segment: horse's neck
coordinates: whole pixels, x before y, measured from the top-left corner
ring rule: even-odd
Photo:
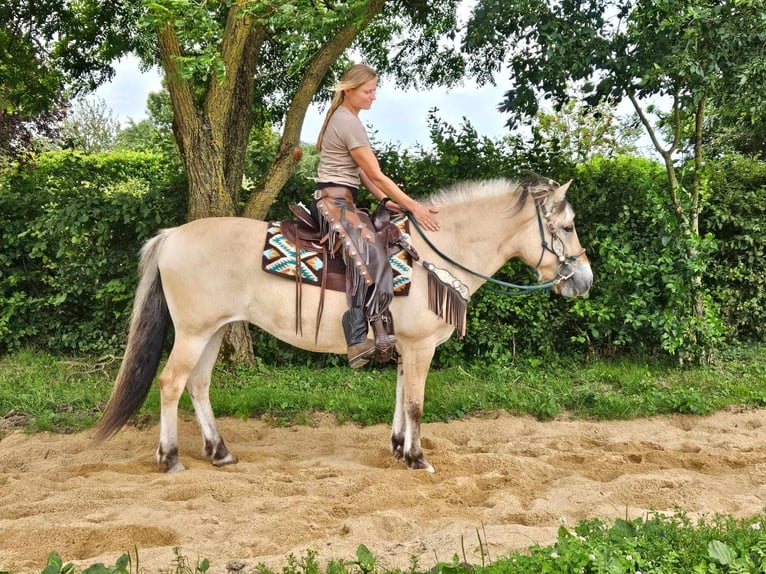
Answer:
[[[511,214],[510,200],[506,197],[496,197],[472,203],[444,207],[439,215],[441,229],[438,233],[430,235],[435,245],[453,260],[465,267],[482,274],[490,276],[515,255],[514,236],[528,221],[530,216],[526,207],[516,214]],[[433,263],[440,267],[448,268],[474,291],[484,280],[466,273],[450,263],[438,258]]]

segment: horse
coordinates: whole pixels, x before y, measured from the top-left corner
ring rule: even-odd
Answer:
[[[204,454],[216,467],[237,462],[218,431],[209,396],[212,372],[227,324],[246,320],[289,344],[309,351],[342,354],[347,350],[340,319],[347,306],[345,293],[327,290],[323,295],[323,318],[305,312],[302,322],[305,329],[296,329],[295,315],[284,302],[296,294],[291,282],[263,271],[261,264],[261,246],[270,223],[249,218],[225,217],[198,219],[177,227],[161,230],[141,247],[139,277],[124,356],[112,392],[97,427],[97,440],[106,440],[120,430],[143,404],[158,370],[169,320],[175,329],[175,340],[159,379],[161,410],[157,463],[166,473],[185,470],[179,459],[177,433],[178,402],[185,388],[189,392],[202,437]],[[518,258],[536,270],[539,281],[547,281],[554,293],[570,298],[587,294],[594,280],[589,261],[579,241],[574,224],[575,213],[565,196],[571,181],[563,185],[541,177],[533,183],[503,179],[457,183],[422,200],[439,208],[440,231],[428,235],[412,233],[410,241],[423,261],[435,261],[472,294],[509,259]],[[421,424],[426,379],[436,347],[450,338],[456,327],[429,308],[427,270],[418,264],[413,267],[410,294],[395,298],[390,307],[396,329],[397,377],[394,414],[390,437],[390,453],[410,469],[434,472],[421,447]],[[320,287],[303,286],[302,306],[315,310],[320,303]]]

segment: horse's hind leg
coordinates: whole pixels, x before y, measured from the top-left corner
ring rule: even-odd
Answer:
[[[167,472],[177,472],[185,469],[178,456],[178,436],[177,432],[178,410],[178,403],[190,375],[195,368],[206,347],[207,339],[189,338],[177,332],[175,341],[166,365],[159,378],[161,404],[160,425],[160,439],[156,455],[158,464]]]
[[[211,338],[201,356],[198,363],[189,377],[186,386],[192,401],[199,426],[202,434],[204,455],[217,467],[236,462],[236,458],[228,450],[217,428],[215,418],[209,398],[209,391],[212,372],[226,327],[225,325]]]

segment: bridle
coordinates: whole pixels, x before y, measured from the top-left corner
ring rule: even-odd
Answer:
[[[567,255],[564,243],[555,231],[555,226],[551,220],[551,212],[544,209],[539,199],[533,195],[541,240],[541,255],[534,269],[538,271],[546,252],[550,252],[556,256],[560,264],[555,278],[549,281],[529,286],[502,281],[467,268],[444,253],[432,243],[411,212],[405,211],[405,213],[427,245],[442,259],[464,271],[489,283],[505,288],[492,290],[509,295],[521,295],[536,291],[549,289],[563,281],[570,279],[574,274],[572,263],[585,253],[585,248],[575,255]],[[545,232],[546,226],[551,237],[551,244],[547,242]]]
[[[587,251],[584,247],[576,255],[567,255],[564,244],[556,231],[556,227],[552,221],[550,211],[544,209],[537,197],[534,198],[539,230],[541,237],[541,244],[542,250],[538,261],[534,268],[538,270],[546,252],[550,252],[556,256],[560,264],[554,284],[567,280],[574,275],[574,270],[571,264]],[[550,246],[546,240],[543,219],[545,219],[545,223],[551,238]]]

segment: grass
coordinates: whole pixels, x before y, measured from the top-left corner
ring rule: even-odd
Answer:
[[[450,420],[486,410],[504,410],[516,414],[528,414],[545,421],[561,415],[595,419],[625,419],[671,413],[704,414],[732,406],[759,407],[766,405],[766,346],[758,346],[729,351],[710,366],[681,367],[672,363],[633,359],[576,361],[571,359],[554,362],[520,361],[511,365],[473,365],[431,371],[428,381],[424,417],[425,422]],[[299,424],[309,419],[308,414],[318,411],[330,412],[340,420],[368,424],[391,422],[396,379],[395,368],[365,368],[357,371],[344,367],[313,369],[306,367],[253,367],[215,368],[210,396],[217,416],[265,417],[279,424]],[[93,426],[110,394],[119,363],[116,359],[63,358],[24,350],[0,359],[0,437],[11,430],[73,432]],[[143,423],[155,422],[159,412],[159,392],[155,384],[138,418]],[[191,412],[191,402],[184,396],[180,409]]]
[[[533,359],[502,366],[472,365],[432,371],[426,391],[425,421],[443,421],[482,411],[502,409],[515,414],[528,414],[544,420],[559,416],[601,419],[624,419],[671,413],[706,414],[722,408],[763,407],[766,403],[766,345],[727,350],[712,365],[681,368],[673,363],[635,359],[543,362]],[[766,572],[766,514],[739,521],[725,516],[694,523],[681,514],[669,516],[656,514],[632,521],[583,521],[573,528],[561,527],[557,543],[493,560],[488,556],[479,564],[467,564],[458,550],[452,561],[424,569],[413,560],[408,573],[480,574],[547,573],[671,573]],[[311,369],[303,367],[218,368],[210,394],[217,416],[264,417],[279,425],[302,424],[315,411],[331,412],[340,420],[366,424],[390,422],[396,377],[394,368],[367,368],[357,371],[346,368]],[[71,359],[24,351],[0,358],[0,437],[14,430],[72,432],[93,426],[108,398],[118,367],[118,360]],[[354,561],[332,561],[322,567],[311,552],[302,558],[289,557],[282,572],[272,572],[262,566],[241,571],[260,574],[366,574],[385,572],[362,544]],[[112,567],[96,564],[82,571],[87,574],[140,572],[137,548],[134,556],[122,555]],[[179,552],[164,573],[205,572],[210,565],[204,560],[193,565]],[[137,418],[142,423],[156,422],[160,408],[156,384]],[[73,574],[79,571],[52,552],[43,574]],[[183,399],[181,409],[191,411],[190,401]]]
[[[483,552],[481,564],[470,564],[457,553],[450,562],[441,562],[426,570],[413,558],[407,570],[389,570],[378,566],[376,558],[364,544],[358,547],[355,560],[331,560],[323,568],[312,550],[300,558],[290,555],[281,571],[270,570],[264,565],[226,564],[226,571],[262,574],[409,574],[533,574],[541,573],[666,574],[760,573],[766,571],[766,514],[740,520],[720,516],[694,522],[682,513],[667,515],[656,513],[632,521],[619,520],[609,523],[599,520],[583,520],[572,529],[561,526],[556,543],[548,546],[533,546],[526,552],[516,552],[493,560]],[[133,553],[121,555],[113,566],[95,564],[81,571],[85,574],[137,574],[141,572],[138,548]],[[174,560],[163,572],[170,574],[203,574],[214,565],[205,560],[192,562],[176,547]],[[81,572],[53,551],[41,574],[73,574]],[[477,529],[480,543],[486,542]]]

